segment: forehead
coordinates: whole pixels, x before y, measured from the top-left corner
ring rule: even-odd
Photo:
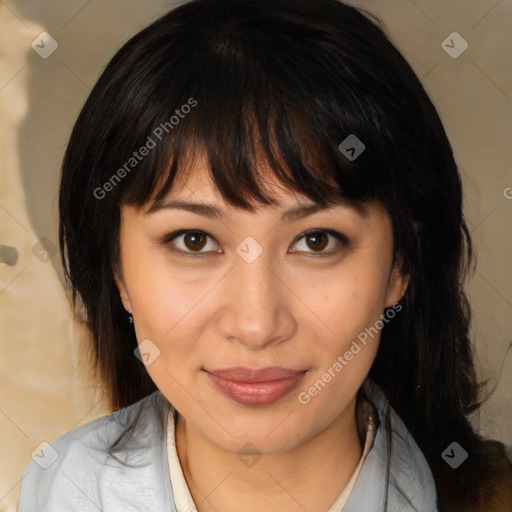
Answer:
[[[163,205],[172,200],[184,200],[194,202],[202,202],[210,204],[217,204],[226,209],[235,208],[227,203],[217,188],[211,174],[204,154],[198,154],[195,158],[188,161],[177,174],[170,191],[165,198],[157,202],[150,200],[146,213],[150,213],[157,210]],[[306,196],[283,186],[264,162],[259,160],[257,177],[260,181],[259,185],[265,195],[271,198],[275,205],[312,204],[311,200]]]

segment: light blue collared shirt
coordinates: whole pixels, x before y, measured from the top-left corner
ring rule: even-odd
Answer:
[[[177,512],[173,497],[166,447],[166,435],[170,403],[159,390],[130,406],[98,419],[63,435],[52,443],[46,456],[59,455],[49,466],[32,461],[24,471],[18,512]],[[344,512],[438,512],[434,479],[424,456],[402,421],[391,407],[379,386],[367,379],[363,384],[366,395],[378,411],[379,421],[373,445],[364,462],[347,504],[343,507]],[[108,454],[108,448],[125,428],[134,421],[137,414],[141,414],[135,432],[128,438],[117,456],[132,467],[127,467]]]

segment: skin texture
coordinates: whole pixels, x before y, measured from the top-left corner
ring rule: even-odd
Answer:
[[[366,218],[351,206],[337,206],[289,223],[279,220],[284,209],[311,201],[283,189],[269,176],[266,182],[280,206],[263,206],[255,214],[228,206],[215,188],[203,160],[198,159],[189,177],[176,183],[168,198],[215,204],[225,212],[226,219],[207,218],[191,212],[165,208],[152,213],[126,205],[121,208],[120,263],[116,279],[124,307],[133,314],[138,343],[149,338],[161,353],[146,369],[158,387],[179,412],[176,433],[177,449],[184,474],[198,511],[325,511],[335,500],[355,470],[362,453],[355,420],[356,393],[369,371],[378,349],[379,335],[373,337],[333,379],[305,405],[297,397],[311,386],[347,351],[357,335],[378,321],[385,308],[393,305],[404,295],[407,283],[398,266],[392,269],[392,230],[389,216],[379,205],[369,205]],[[257,368],[273,366],[309,370],[297,388],[274,404],[256,407],[238,404],[215,388],[204,371],[234,366]],[[173,253],[171,249],[194,252],[194,245],[186,235],[164,243],[165,236],[182,229],[199,230],[209,234],[195,250],[204,256],[188,257]],[[301,234],[310,229],[331,229],[347,236],[348,246],[330,234],[319,249]],[[250,235],[264,251],[250,264],[235,250]],[[262,455],[252,467],[242,455]],[[334,255],[308,257],[338,250]]]

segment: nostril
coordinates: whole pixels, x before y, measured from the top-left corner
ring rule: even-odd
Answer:
[[[4,263],[8,265],[13,266],[17,263],[19,255],[19,251],[13,247],[0,244],[0,263]]]

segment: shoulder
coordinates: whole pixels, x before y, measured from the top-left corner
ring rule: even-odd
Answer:
[[[381,388],[374,382],[367,378],[363,387],[366,396],[375,408],[377,419],[376,433],[372,447],[362,467],[351,497],[347,510],[406,510],[426,512],[437,512],[437,498],[434,477],[424,455],[404,423],[392,407]]]
[[[403,421],[393,408],[381,388],[374,382],[367,380],[363,389],[378,411],[380,429],[385,438],[385,446],[390,455],[390,476],[392,480],[399,481],[403,484],[408,482],[412,483],[420,478],[422,485],[429,486],[434,484],[434,478],[424,455]]]
[[[474,434],[463,436],[464,427],[459,424],[455,430],[460,436],[459,441],[468,453],[467,459],[454,471],[441,457],[441,447],[438,456],[430,454],[430,465],[403,421],[393,409],[381,388],[371,381],[366,381],[364,388],[366,394],[378,411],[380,422],[374,448],[383,473],[388,481],[386,490],[388,502],[391,507],[398,505],[398,510],[413,510],[422,511],[440,510],[444,512],[497,512],[512,511],[512,464],[507,455],[504,445],[500,442],[486,439]]]
[[[445,473],[441,473],[441,478],[450,483],[443,491],[441,497],[444,510],[448,512],[458,512],[462,510],[466,512],[497,512],[512,511],[512,462],[508,459],[503,443],[495,440],[481,438],[477,436],[470,446],[466,447],[469,455],[465,462],[457,469],[456,478],[444,468]]]
[[[488,504],[487,511],[497,510],[512,510],[512,463],[507,455],[505,447],[501,442],[493,440],[482,440],[482,451],[486,452],[491,460],[488,480],[489,486],[483,501]]]
[[[148,451],[161,449],[155,445],[164,444],[166,420],[170,404],[161,393],[157,391],[138,402],[84,425],[61,436],[46,447],[44,451],[27,466],[23,474],[22,487],[18,512],[39,512],[43,510],[61,511],[78,510],[85,511],[103,509],[100,505],[104,499],[102,485],[106,478],[111,479],[112,469],[123,472],[124,463],[138,465],[148,463]],[[112,446],[126,430],[136,424],[136,427],[118,449],[123,455],[123,462],[112,455]]]

